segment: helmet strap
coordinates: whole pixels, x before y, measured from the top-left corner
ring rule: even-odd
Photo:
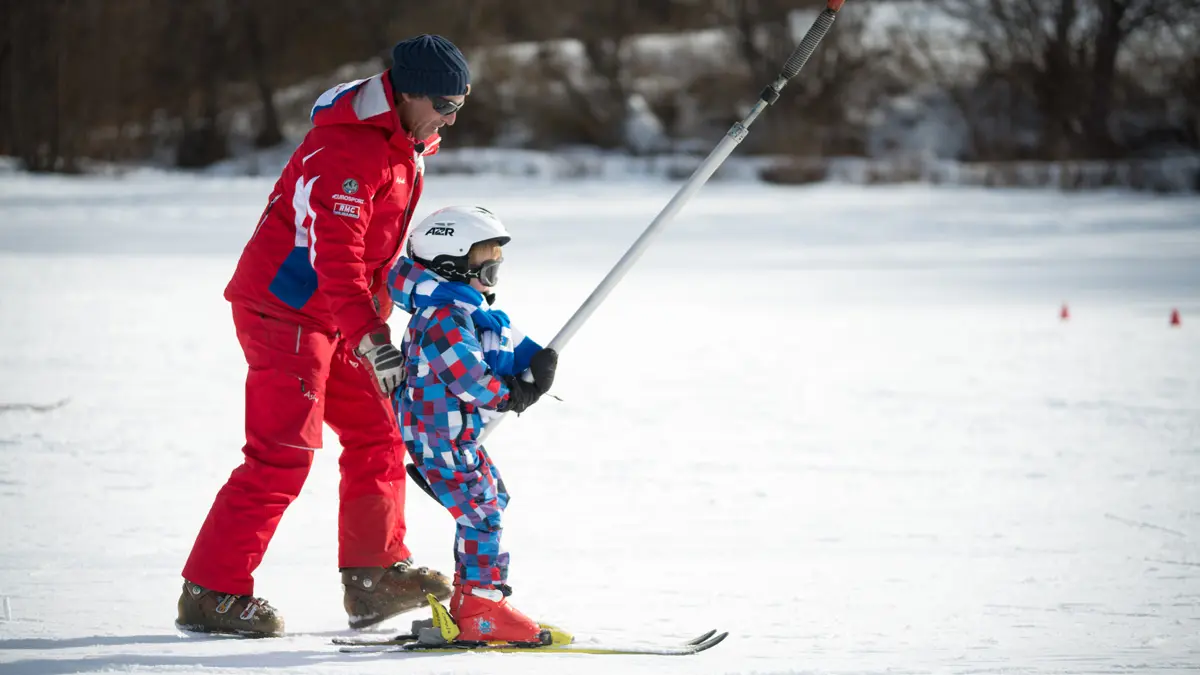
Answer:
[[[488,287],[494,286],[498,280],[498,269],[502,259],[486,261],[474,270],[467,267],[467,256],[452,256],[445,255],[437,257],[433,262],[413,257],[419,263],[450,281],[468,283],[473,279],[480,279],[481,283]]]
[[[466,256],[456,256],[442,255],[431,261],[420,258],[413,258],[431,271],[451,281],[469,283],[471,277],[467,270]]]

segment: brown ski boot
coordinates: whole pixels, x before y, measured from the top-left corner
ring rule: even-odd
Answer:
[[[452,584],[443,574],[425,567],[413,567],[411,559],[385,567],[341,568],[344,590],[344,603],[351,629],[360,629],[380,623],[397,615],[426,605],[426,594],[433,594],[440,601],[448,600],[452,591]]]
[[[204,588],[186,580],[178,604],[178,618],[175,625],[181,630],[198,632],[231,634],[257,638],[282,636],[284,632],[284,620],[266,600],[252,596],[227,594]]]

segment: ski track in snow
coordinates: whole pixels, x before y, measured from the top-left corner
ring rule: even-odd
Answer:
[[[221,292],[269,194],[270,181],[139,173],[123,179],[0,176],[0,674],[47,675],[103,671],[241,673],[1179,673],[1200,671],[1200,199],[1108,192],[1081,194],[910,186],[789,188],[712,182],[688,205],[563,354],[554,400],[506,423],[488,445],[513,493],[505,532],[518,608],[596,640],[685,639],[710,627],[732,632],[724,644],[696,657],[340,654],[328,639],[346,634],[336,562],[337,440],[328,432],[304,493],[289,510],[257,576],[257,591],[283,611],[293,636],[261,641],[180,636],[172,625],[184,558],[218,487],[240,459],[244,365]],[[547,342],[678,187],[661,181],[556,183],[438,176],[431,179],[417,216],[451,203],[479,203],[500,214],[516,237],[506,252],[500,303],[526,331]],[[415,490],[408,501],[409,541],[420,563],[451,570],[452,520]],[[392,621],[381,633],[399,632],[420,613]],[[1058,321],[1060,303],[1070,302],[1071,320]],[[1166,325],[1176,306],[1184,325]]]

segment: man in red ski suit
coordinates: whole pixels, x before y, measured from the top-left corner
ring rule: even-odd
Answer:
[[[284,169],[225,292],[248,364],[244,460],[219,491],[186,563],[177,624],[187,630],[269,636],[283,634],[283,620],[276,609],[254,595],[253,576],[284,511],[300,492],[322,440],[322,422],[336,432],[343,447],[340,457],[339,560],[350,626],[365,627],[423,605],[427,592],[447,600],[451,585],[443,574],[413,566],[404,539],[404,446],[388,396],[402,377],[403,358],[393,345],[387,321],[392,306],[387,287],[388,269],[397,260],[423,184],[424,157],[437,152],[440,126],[453,124],[469,90],[469,71],[462,53],[444,37],[423,35],[397,43],[390,71],[333,88],[319,98],[312,112],[313,126]]]

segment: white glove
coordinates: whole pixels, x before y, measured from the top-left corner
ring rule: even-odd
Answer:
[[[370,368],[382,393],[388,397],[401,384],[404,378],[404,356],[390,341],[390,337],[384,332],[375,332],[364,336],[354,352],[366,366]]]

